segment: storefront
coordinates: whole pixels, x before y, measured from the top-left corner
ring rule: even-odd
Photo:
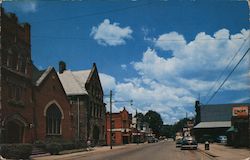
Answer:
[[[232,110],[232,127],[227,130],[228,142],[228,144],[232,145],[236,147],[250,147],[250,134],[249,113],[250,107],[246,105],[245,106],[233,107]]]

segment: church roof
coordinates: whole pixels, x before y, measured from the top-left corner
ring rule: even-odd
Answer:
[[[90,74],[91,70],[82,70],[76,71],[66,70],[62,73],[58,73],[58,76],[62,84],[67,95],[79,95],[88,94],[87,89],[86,91],[85,85],[87,81]]]

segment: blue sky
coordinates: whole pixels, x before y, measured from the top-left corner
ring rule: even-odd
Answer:
[[[114,1],[110,0],[102,1],[97,0],[89,1],[61,1],[57,0],[47,1],[5,1],[3,5],[6,11],[16,13],[20,22],[27,22],[31,23],[32,57],[33,61],[41,70],[53,65],[58,70],[58,61],[62,60],[67,63],[67,68],[73,70],[89,69],[94,61],[97,65],[105,93],[108,94],[110,89],[114,90],[116,100],[134,100],[133,106],[115,103],[114,110],[118,111],[125,105],[131,113],[135,113],[135,109],[144,113],[150,109],[160,112],[165,123],[173,123],[185,116],[187,112],[189,116],[194,116],[194,102],[200,94],[200,101],[205,104],[237,63],[249,47],[249,11],[247,1],[209,0],[200,0],[136,1]],[[228,80],[209,103],[224,103],[249,102],[249,53],[243,60]],[[221,80],[216,81],[222,72]]]

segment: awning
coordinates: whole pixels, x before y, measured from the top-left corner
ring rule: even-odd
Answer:
[[[210,128],[227,128],[231,127],[231,121],[215,121],[211,122],[201,122],[194,127],[194,129]]]
[[[238,129],[233,126],[232,126],[225,132],[238,132]]]

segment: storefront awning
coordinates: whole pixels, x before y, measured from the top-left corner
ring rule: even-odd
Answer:
[[[238,132],[238,129],[233,126],[232,126],[225,132]]]
[[[227,128],[231,127],[231,121],[215,121],[211,122],[201,122],[194,127],[194,129],[210,128]]]

